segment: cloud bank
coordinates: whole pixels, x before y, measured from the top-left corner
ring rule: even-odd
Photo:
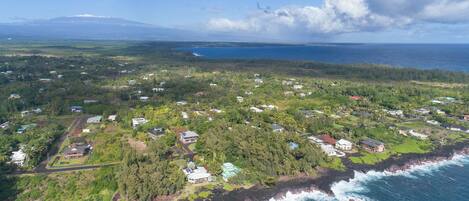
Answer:
[[[208,28],[213,31],[240,33],[263,34],[277,36],[322,36],[335,35],[347,33],[380,31],[388,29],[405,28],[411,25],[422,24],[469,24],[469,0],[325,0],[321,6],[306,6],[302,7],[294,6],[288,6],[270,11],[260,11],[240,20],[236,20],[224,18],[219,18],[211,19],[207,24]]]

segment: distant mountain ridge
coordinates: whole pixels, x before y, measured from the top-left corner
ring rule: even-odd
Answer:
[[[86,39],[109,40],[193,40],[197,38],[202,38],[198,34],[190,31],[184,30],[160,27],[153,25],[124,19],[109,17],[105,17],[86,15],[79,15],[81,16],[61,17],[44,20],[36,20],[14,23],[6,23],[0,24],[0,36],[4,36],[13,38],[18,37],[57,39]]]
[[[43,20],[30,20],[21,22],[9,23],[0,23],[0,41],[4,40],[20,38],[29,39],[68,39],[91,40],[146,40],[169,41],[215,41],[242,42],[275,41],[275,39],[260,35],[243,35],[221,32],[207,32],[200,29],[195,31],[180,29],[160,27],[155,25],[124,19],[112,17],[97,16],[85,14],[76,16],[60,17]]]

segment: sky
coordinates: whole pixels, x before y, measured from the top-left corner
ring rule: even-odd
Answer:
[[[257,1],[249,0],[78,0],[1,0],[0,5],[0,22],[18,22],[27,20],[46,19],[84,14],[122,18],[165,27],[180,28],[198,31],[257,36],[263,35],[267,38],[289,41],[318,42],[392,42],[415,43],[469,43],[469,0],[261,0]]]

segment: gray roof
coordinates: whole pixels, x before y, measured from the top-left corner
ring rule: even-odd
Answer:
[[[372,147],[377,147],[383,145],[384,145],[384,143],[373,139],[367,139],[362,141],[361,142],[361,143]]]
[[[83,155],[87,152],[88,148],[88,145],[81,145],[79,146],[69,147],[65,149],[63,153],[65,154],[63,155],[79,154],[83,154]]]
[[[184,138],[198,137],[199,135],[196,133],[192,131],[186,131],[182,133],[181,132],[181,136]]]

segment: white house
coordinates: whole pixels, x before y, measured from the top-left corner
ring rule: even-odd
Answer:
[[[212,181],[212,177],[210,173],[203,167],[198,167],[194,169],[190,168],[183,169],[184,174],[186,175],[189,183],[199,183],[208,182]]]
[[[132,121],[132,126],[135,130],[138,126],[145,124],[149,122],[149,121],[144,118],[133,118]]]
[[[254,83],[261,84],[263,83],[263,80],[259,78],[256,78],[254,81],[256,82]]]
[[[424,140],[428,138],[428,136],[424,134],[416,132],[413,130],[409,130],[408,133],[409,134],[420,139]]]
[[[352,149],[353,144],[349,141],[344,139],[341,139],[337,141],[335,146],[336,148],[341,150],[348,151]]]
[[[7,99],[19,99],[22,97],[18,94],[10,94],[9,98]]]
[[[253,106],[254,107],[250,107],[250,109],[252,112],[259,113],[263,112],[263,110]]]
[[[197,142],[197,140],[199,136],[198,134],[192,131],[187,131],[180,133],[180,141],[184,144],[188,144]]]
[[[17,151],[13,151],[11,157],[11,163],[15,164],[21,167],[24,165],[24,162],[26,158],[26,154],[23,151],[23,147],[22,147]]]
[[[240,96],[237,96],[236,98],[239,103],[240,103],[244,102],[244,98]]]
[[[116,121],[117,117],[117,115],[109,115],[108,117],[108,121]]]
[[[189,119],[189,116],[187,112],[181,112],[181,114],[182,118],[186,120],[187,119]]]
[[[303,85],[294,85],[293,88],[295,90],[299,90],[303,89]]]
[[[90,124],[97,124],[101,122],[102,120],[102,116],[98,115],[98,116],[91,117],[87,119],[87,123]]]
[[[188,104],[187,103],[187,101],[178,101],[177,103],[176,101],[176,105],[180,106]]]
[[[146,102],[150,99],[149,98],[148,96],[143,96],[139,97],[140,101],[145,102]]]

